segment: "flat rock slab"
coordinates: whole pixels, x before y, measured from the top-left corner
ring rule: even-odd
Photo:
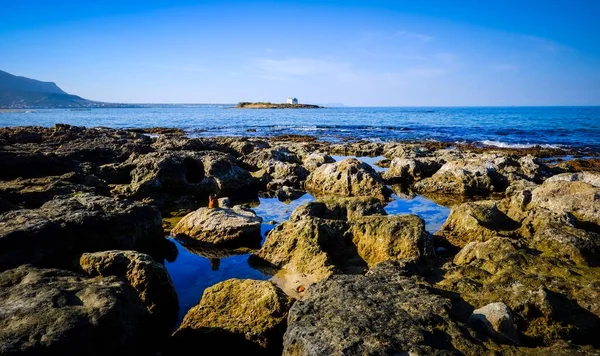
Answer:
[[[201,244],[221,246],[226,245],[251,246],[261,242],[260,229],[262,218],[258,217],[252,210],[246,209],[236,205],[234,208],[201,208],[187,215],[172,229],[171,234],[174,237],[182,237],[192,239]]]

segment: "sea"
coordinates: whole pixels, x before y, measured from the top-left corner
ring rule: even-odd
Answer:
[[[133,128],[168,127],[181,128],[191,137],[232,136],[274,136],[287,134],[312,135],[321,140],[336,142],[366,139],[373,141],[410,140],[428,140],[503,147],[525,148],[535,146],[578,149],[593,152],[600,152],[600,107],[420,107],[416,108],[368,107],[336,107],[317,109],[236,109],[234,105],[216,104],[212,105],[165,105],[136,108],[42,109],[0,112],[0,126],[51,126],[58,123],[90,127]],[[187,311],[199,302],[204,291],[217,283],[232,278],[245,278],[269,280],[272,276],[248,263],[249,254],[234,254],[217,259],[188,248],[179,241],[168,237],[178,248],[177,258],[165,263],[179,297],[180,304],[179,323]],[[451,207],[443,206],[425,197],[394,194],[385,209],[388,214],[416,214],[425,221],[427,231],[434,233],[440,228],[449,215]],[[294,209],[316,199],[308,193],[293,201],[280,201],[276,198],[260,197],[249,205],[263,220],[261,231],[264,241],[269,231],[289,218]],[[374,162],[384,157],[357,157],[381,172],[384,168],[374,166]],[[338,162],[348,156],[333,156]]]
[[[600,151],[600,107],[328,107],[320,109],[238,109],[232,104],[205,104],[201,105],[160,105],[135,108],[51,109],[40,109],[9,112],[0,112],[0,126],[50,126],[59,123],[90,127],[98,126],[122,128],[173,127],[184,129],[191,137],[214,136],[270,136],[286,134],[313,135],[324,141],[340,141],[364,139],[376,141],[403,140],[429,140],[521,148],[539,145],[545,147],[570,147]]]

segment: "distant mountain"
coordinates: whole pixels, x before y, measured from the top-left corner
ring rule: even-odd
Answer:
[[[16,109],[35,108],[79,108],[102,107],[129,107],[133,105],[105,103],[88,100],[75,95],[68,94],[52,82],[44,82],[24,77],[14,75],[0,70],[0,108]]]

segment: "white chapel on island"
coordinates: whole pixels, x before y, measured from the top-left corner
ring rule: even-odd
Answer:
[[[295,98],[289,97],[288,97],[286,102],[288,103],[286,104],[298,104],[298,99],[294,97]]]

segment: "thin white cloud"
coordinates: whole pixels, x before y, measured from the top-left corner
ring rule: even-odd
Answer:
[[[420,33],[403,30],[395,33],[396,34],[392,37],[399,37],[403,38],[414,39],[419,41],[425,43],[432,41],[434,38],[434,36],[432,36]]]

